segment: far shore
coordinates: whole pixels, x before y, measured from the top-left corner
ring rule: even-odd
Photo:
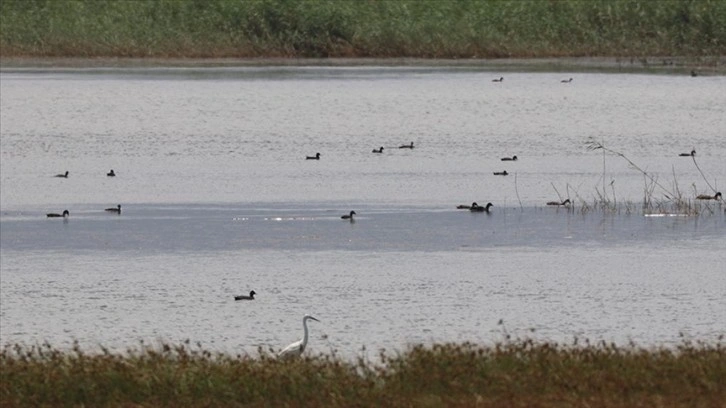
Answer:
[[[249,59],[229,58],[200,59],[160,58],[113,58],[109,57],[87,58],[0,57],[0,69],[41,69],[64,68],[68,69],[99,68],[152,68],[156,67],[201,68],[219,68],[281,66],[350,67],[363,66],[458,67],[476,70],[493,71],[540,71],[544,72],[589,71],[679,74],[689,74],[693,70],[699,75],[726,75],[726,56],[708,57],[571,57],[553,58],[457,59],[373,58],[253,58]]]

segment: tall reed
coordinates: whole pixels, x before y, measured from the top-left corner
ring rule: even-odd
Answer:
[[[355,361],[343,360],[333,355],[323,355],[282,362],[263,350],[256,356],[234,356],[207,351],[187,344],[144,347],[122,353],[86,353],[78,347],[63,352],[47,344],[34,346],[6,345],[0,352],[0,403],[3,407],[52,406],[390,406],[482,406],[487,407],[510,406],[600,406],[617,407],[640,406],[721,406],[726,397],[726,353],[722,337],[713,342],[684,342],[676,347],[651,349],[602,343],[576,342],[571,345],[515,340],[488,346],[481,346],[469,343],[414,346],[402,353],[381,353],[379,362],[371,362],[361,357]]]
[[[715,0],[673,0],[651,1],[611,0],[458,0],[454,1],[386,0],[349,1],[343,0],[148,0],[128,1],[106,0],[3,0],[0,4],[0,56],[84,57],[386,57],[465,58],[591,56],[723,56],[726,51],[726,2]]]
[[[625,160],[631,168],[641,173],[644,178],[644,195],[642,209],[644,213],[674,213],[688,215],[699,215],[700,206],[693,205],[691,200],[687,199],[680,190],[674,168],[673,173],[673,186],[669,188],[660,183],[657,177],[641,168],[623,153],[607,147],[604,143],[590,138],[586,143],[587,150],[599,150],[615,155]],[[612,213],[620,212],[615,195],[614,180],[609,184],[612,190],[612,199],[605,190],[605,156],[603,156],[603,189],[602,193],[596,186],[597,200],[593,203],[593,207],[602,211]],[[656,187],[664,198],[659,200],[654,197],[654,192]]]

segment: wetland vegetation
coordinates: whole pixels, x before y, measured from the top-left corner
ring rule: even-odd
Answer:
[[[686,341],[672,348],[648,348],[576,341],[572,345],[516,340],[486,346],[467,343],[414,346],[402,353],[381,352],[375,357],[348,361],[331,352],[291,361],[278,361],[271,351],[262,350],[256,355],[233,355],[206,350],[201,345],[179,344],[142,345],[123,352],[58,349],[51,345],[5,345],[0,351],[0,406],[493,406],[609,406],[722,406],[726,398],[726,355],[722,338],[713,342]],[[206,1],[8,0],[0,1],[0,57],[62,57],[209,58],[307,57],[522,58],[600,56],[621,57],[660,56],[696,57],[726,54],[726,2],[714,0],[614,1],[356,1],[210,0]],[[569,187],[558,202],[571,198],[578,211],[675,212],[688,214],[711,213],[723,201],[694,203],[688,197],[717,190],[703,177],[710,190],[681,192],[675,179],[672,187],[649,174],[618,151],[593,141],[588,147],[626,160],[645,177],[642,207],[618,201],[613,185],[605,180],[592,205]],[[690,159],[699,170],[695,155]]]
[[[306,0],[265,0],[243,1],[228,0],[182,1],[150,0],[138,1],[92,0],[4,0],[0,5],[0,54],[4,57],[112,57],[161,58],[248,58],[271,57],[297,58],[356,57],[388,58],[392,57],[464,59],[471,58],[612,57],[673,56],[697,57],[726,55],[726,2],[715,0],[634,1],[630,0],[484,1],[462,0],[454,1],[382,0],[360,1]]]
[[[0,404],[7,407],[18,406],[387,406],[437,407],[442,406],[516,407],[587,406],[627,407],[638,406],[721,406],[726,398],[726,350],[721,339],[707,345],[684,340],[678,347],[646,349],[631,345],[624,347],[604,343],[574,342],[568,345],[519,340],[484,346],[467,343],[412,347],[399,355],[381,351],[377,362],[362,356],[355,361],[346,361],[333,354],[284,361],[276,359],[271,352],[260,350],[257,356],[215,353],[191,344],[145,346],[122,353],[102,352],[86,353],[77,346],[72,350],[62,351],[47,344],[33,346],[7,345],[0,353]]]
[[[585,145],[589,151],[603,151],[603,170],[606,163],[608,154],[617,157],[626,161],[631,169],[642,174],[644,179],[643,196],[643,201],[638,205],[632,201],[618,202],[613,180],[607,184],[607,177],[604,170],[601,179],[603,188],[595,187],[595,198],[590,202],[583,198],[577,191],[568,185],[566,199],[553,184],[554,191],[559,195],[560,204],[551,202],[547,205],[560,205],[574,212],[576,204],[570,204],[574,202],[579,202],[579,212],[586,213],[594,210],[606,213],[622,213],[629,214],[638,213],[638,206],[643,215],[677,215],[690,216],[702,214],[713,214],[721,209],[721,194],[714,185],[707,178],[697,161],[695,148],[689,155],[679,154],[689,158],[713,194],[699,194],[694,184],[692,193],[684,191],[680,188],[675,172],[670,186],[666,186],[655,176],[631,160],[625,153],[615,150],[596,140],[589,138]],[[576,196],[570,199],[570,191]],[[711,205],[710,201],[714,201],[715,205]]]

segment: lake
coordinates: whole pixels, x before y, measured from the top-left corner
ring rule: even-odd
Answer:
[[[713,341],[726,333],[726,208],[721,200],[695,201],[696,195],[726,190],[726,78],[608,72],[497,72],[477,67],[338,67],[260,67],[2,68],[0,81],[0,343],[102,346],[121,351],[140,344],[191,341],[208,349],[231,353],[255,353],[258,348],[278,350],[302,336],[301,317],[308,312],[322,321],[310,323],[310,351],[352,356],[384,350],[404,350],[411,344],[455,341],[491,344],[508,336],[571,343],[575,338],[668,347],[688,339]],[[455,206],[492,203],[491,213],[473,213]],[[256,290],[255,301],[234,301],[233,296]],[[625,157],[586,147],[592,140]],[[573,207],[545,205],[569,198]],[[45,218],[68,209],[69,218]],[[670,197],[680,194],[684,205],[675,206]],[[354,222],[339,219],[354,209]],[[120,215],[103,211],[121,204]],[[398,149],[413,141],[415,149]],[[695,157],[678,157],[695,149]],[[319,152],[321,160],[305,160]],[[500,161],[516,154],[518,161]]]

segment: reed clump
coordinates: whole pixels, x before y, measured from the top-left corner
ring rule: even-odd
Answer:
[[[483,406],[602,406],[615,407],[638,406],[721,406],[726,399],[726,353],[722,337],[713,343],[685,341],[677,347],[649,349],[603,343],[566,345],[519,339],[486,347],[469,343],[411,347],[407,352],[391,354],[382,351],[378,362],[344,360],[334,355],[322,355],[283,362],[261,349],[256,357],[245,355],[232,356],[192,347],[188,344],[145,347],[121,353],[103,352],[85,353],[78,346],[64,352],[47,344],[32,346],[6,345],[0,353],[0,405],[5,407],[26,406],[227,406]]]
[[[63,57],[247,58],[254,57],[401,57],[430,58],[568,57],[721,56],[726,53],[726,2],[713,0],[632,1],[628,0],[594,1],[568,0],[547,1],[533,0],[500,1],[496,0],[420,1],[255,0],[251,1],[217,0],[146,0],[140,1],[92,0],[5,0],[0,3],[0,55],[5,56]]]
[[[602,142],[589,138],[586,143],[586,149],[592,151],[601,150],[603,154],[603,172],[602,177],[603,185],[602,190],[596,186],[596,198],[589,204],[574,191],[580,202],[580,212],[584,214],[593,211],[598,211],[611,214],[635,214],[636,206],[633,202],[629,201],[619,203],[617,199],[614,184],[614,180],[609,183],[610,194],[605,183],[606,175],[605,170],[606,152],[621,158],[627,162],[630,168],[640,173],[644,180],[643,200],[640,206],[643,214],[659,214],[697,216],[703,213],[713,214],[716,210],[716,206],[722,205],[721,200],[716,200],[713,206],[706,201],[696,202],[684,194],[680,188],[675,171],[673,169],[673,181],[670,187],[663,185],[656,176],[640,167],[625,154],[608,147]],[[708,180],[698,164],[695,155],[691,155],[692,162],[703,178],[708,187],[715,193],[716,189]]]

